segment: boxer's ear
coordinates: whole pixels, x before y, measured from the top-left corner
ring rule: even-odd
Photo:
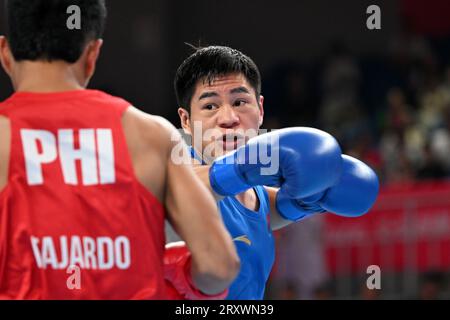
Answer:
[[[1,64],[4,70],[9,77],[13,76],[12,75],[12,66],[14,62],[13,56],[10,49],[8,42],[5,36],[0,36],[0,58]]]
[[[85,48],[82,55],[79,60],[82,64],[83,72],[85,80],[83,86],[87,86],[95,72],[96,68],[96,64],[103,44],[103,39],[96,39],[98,40],[93,40],[88,43]]]
[[[180,122],[185,134],[192,135],[192,133],[190,121],[190,116],[189,112],[185,109],[181,107],[178,110],[178,114],[180,118]]]

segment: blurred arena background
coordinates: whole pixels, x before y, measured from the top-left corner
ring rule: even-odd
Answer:
[[[358,157],[373,167],[379,175],[382,185],[380,197],[372,212],[361,218],[349,220],[326,215],[316,216],[277,232],[277,260],[267,289],[267,299],[450,299],[450,132],[450,0],[327,1],[323,0],[281,0],[277,1],[237,0],[218,1],[214,0],[179,1],[169,0],[107,0],[109,15],[103,52],[91,87],[122,96],[143,110],[166,117],[179,127],[172,81],[177,67],[191,51],[185,42],[197,45],[222,44],[239,49],[254,59],[262,73],[265,102],[265,128],[272,129],[290,126],[313,126],[328,131],[338,138],[345,153]],[[367,30],[366,25],[366,9],[371,3],[381,7],[381,30]],[[372,264],[381,268],[381,290],[368,290],[366,286],[367,268]],[[5,74],[0,72],[0,100],[13,93]]]

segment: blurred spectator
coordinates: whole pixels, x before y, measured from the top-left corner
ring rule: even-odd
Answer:
[[[298,300],[298,294],[297,289],[294,283],[292,282],[287,282],[282,285],[279,293],[278,294],[277,298],[283,300]]]
[[[365,300],[378,300],[380,297],[380,290],[374,289],[369,289],[365,283],[361,286],[360,291],[360,299]]]
[[[434,131],[431,135],[430,141],[432,152],[437,161],[441,163],[449,176],[450,172],[450,102],[445,109],[443,116],[443,125],[439,128]]]
[[[332,299],[334,295],[333,292],[332,286],[330,281],[326,281],[318,286],[314,289],[314,294],[313,298],[316,300],[327,300]]]
[[[400,135],[404,134],[408,127],[413,124],[413,117],[411,113],[411,108],[406,102],[406,98],[404,93],[399,87],[395,87],[388,91],[387,98],[387,109],[384,115],[384,125],[385,129],[393,131]]]
[[[289,69],[283,80],[284,82],[284,86],[283,98],[280,102],[282,103],[285,110],[284,117],[284,121],[288,123],[291,126],[310,126],[315,122],[316,114],[316,109],[310,104],[309,97],[309,92],[307,84],[307,76],[303,70],[299,67],[294,67]]]
[[[296,299],[312,299],[314,296],[314,290],[328,280],[328,273],[326,267],[323,249],[322,228],[324,215],[316,215],[307,218],[299,223],[293,224],[279,232],[279,239],[277,245],[277,271],[275,276],[276,280],[287,285],[282,291],[285,296],[288,293],[296,295]]]
[[[322,88],[323,86],[322,99],[319,115],[319,123],[324,130],[329,132],[345,144],[355,132],[365,127],[365,117],[363,113],[363,109],[360,105],[359,91],[361,76],[359,68],[355,60],[350,54],[346,47],[341,44],[335,44],[332,48],[331,54],[325,64],[322,77]]]
[[[401,137],[392,133],[385,133],[381,142],[381,151],[383,158],[384,166],[383,175],[385,183],[407,183],[414,180],[414,171],[411,162],[406,154],[404,143]]]
[[[269,79],[263,83],[263,93],[266,103],[269,107],[266,113],[266,127],[269,128],[269,124],[276,123],[275,118],[285,126],[315,126],[317,117],[317,108],[313,100],[312,89],[311,82],[307,70],[301,66],[295,63],[290,62],[276,66]]]
[[[424,300],[435,300],[439,299],[445,287],[445,275],[438,271],[430,271],[422,275],[419,295],[419,299]]]
[[[435,155],[432,150],[429,144],[426,144],[424,148],[424,160],[422,166],[418,170],[416,176],[418,180],[433,179],[439,179],[446,176],[446,170],[443,165]]]
[[[385,110],[382,114],[381,131],[380,151],[384,166],[383,177],[385,182],[407,182],[412,180],[414,176],[411,159],[407,154],[419,154],[415,150],[421,150],[420,146],[421,144],[420,139],[412,139],[411,128],[410,127],[413,122],[413,118],[411,112],[411,108],[406,104],[406,100],[403,91],[399,88],[393,88],[386,94],[387,106]]]
[[[418,123],[422,130],[429,131],[433,130],[439,127],[442,123],[442,117],[445,110],[450,102],[450,95],[448,90],[447,85],[439,86],[436,80],[434,78],[433,84],[422,96],[420,100]]]

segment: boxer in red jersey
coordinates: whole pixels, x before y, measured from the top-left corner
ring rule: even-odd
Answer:
[[[140,112],[124,100],[99,91],[85,89],[93,74],[102,43],[100,39],[106,14],[103,0],[7,0],[8,37],[0,37],[0,59],[4,69],[11,79],[16,93],[0,104],[0,299],[168,299],[164,278],[189,297],[222,297],[239,269],[239,262],[231,239],[222,223],[213,198],[197,179],[189,166],[171,161],[171,150],[181,139],[174,127],[163,119]],[[191,253],[172,251],[165,252],[164,225],[166,210],[168,219],[188,244]],[[78,4],[82,14],[82,30],[70,30],[66,28],[67,7]]]

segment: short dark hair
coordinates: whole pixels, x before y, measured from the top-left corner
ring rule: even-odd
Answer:
[[[35,61],[43,60],[48,61],[61,60],[71,63],[76,62],[80,57],[87,43],[91,40],[101,38],[105,24],[107,12],[104,0],[6,0],[6,7],[6,32],[13,56],[18,61],[26,60]],[[70,16],[67,12],[68,6],[77,5],[81,12],[81,29],[68,30],[67,25],[67,20]]]
[[[197,50],[191,55],[181,64],[176,73],[174,84],[178,106],[186,108],[190,111],[190,107],[191,101],[197,82],[201,80],[210,83],[218,77],[234,73],[240,73],[244,76],[255,91],[257,100],[261,92],[261,77],[258,68],[251,58],[239,51],[225,46],[209,46],[201,48],[193,48]]]

